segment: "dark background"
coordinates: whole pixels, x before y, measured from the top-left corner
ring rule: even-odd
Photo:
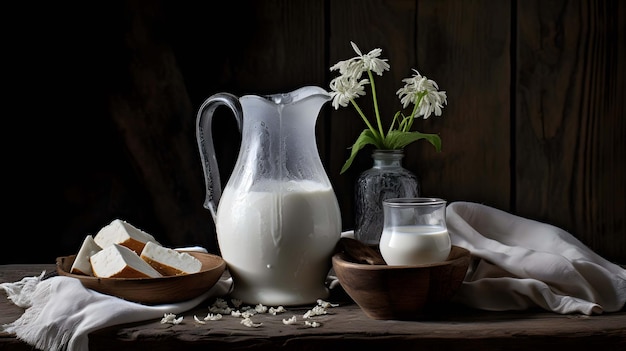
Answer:
[[[400,107],[395,92],[414,67],[448,93],[448,105],[441,116],[416,123],[417,131],[441,134],[444,149],[440,154],[424,141],[407,146],[404,166],[419,176],[424,195],[478,202],[562,227],[609,260],[626,263],[625,182],[626,141],[625,94],[626,1],[383,0],[161,1],[48,1],[3,5],[2,16],[4,108],[3,119],[4,226],[0,251],[0,263],[43,263],[76,252],[86,234],[93,234],[117,217],[149,232],[167,246],[203,245],[213,252],[219,252],[210,213],[203,208],[204,183],[195,136],[195,115],[204,98],[223,90],[237,95],[287,92],[307,84],[328,88],[330,65],[353,56],[349,41],[355,41],[364,52],[381,47],[392,69],[376,81],[383,113],[388,120]],[[358,174],[371,166],[370,149],[361,153],[347,174],[338,175],[349,148],[364,126],[352,109],[333,110],[327,103],[317,121],[318,149],[341,205],[344,230],[353,228],[353,185]],[[224,182],[238,153],[239,135],[231,117],[224,113],[215,122],[217,154]]]

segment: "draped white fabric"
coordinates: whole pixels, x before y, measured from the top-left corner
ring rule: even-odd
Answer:
[[[471,266],[461,288],[455,297],[456,301],[472,307],[487,310],[521,310],[536,306],[561,314],[573,313],[592,314],[620,311],[626,303],[626,270],[598,255],[568,232],[554,226],[514,215],[510,213],[481,204],[468,202],[453,202],[448,205],[446,212],[446,221],[453,244],[470,250],[476,261]]]
[[[15,303],[19,301],[26,310],[22,316],[12,323],[2,326],[4,331],[15,334],[18,338],[39,349],[54,351],[60,350],[75,351],[88,351],[88,334],[95,330],[114,325],[149,320],[159,320],[169,313],[178,314],[194,308],[209,297],[226,295],[232,284],[231,278],[221,280],[207,292],[191,300],[177,303],[150,306],[132,302],[84,288],[78,279],[62,276],[41,280],[43,274],[38,277],[27,277],[16,283],[3,283],[0,287],[6,291],[8,298]]]

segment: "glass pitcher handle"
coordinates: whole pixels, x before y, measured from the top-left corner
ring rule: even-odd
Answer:
[[[240,133],[242,129],[243,114],[241,105],[238,98],[234,95],[229,93],[217,93],[206,99],[199,108],[196,121],[196,135],[203,169],[205,178],[206,192],[205,202],[203,206],[210,211],[214,221],[216,220],[217,208],[221,195],[222,190],[219,172],[214,146],[212,134],[212,121],[215,110],[220,106],[226,106],[232,111],[237,123]]]

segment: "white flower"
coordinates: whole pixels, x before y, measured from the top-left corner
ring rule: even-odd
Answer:
[[[330,71],[338,70],[341,76],[347,77],[354,77],[358,79],[363,73],[362,69],[362,65],[359,65],[355,57],[350,59],[337,62],[336,64],[330,67]]]
[[[382,52],[383,49],[377,48],[364,55],[361,52],[354,42],[351,42],[351,44],[356,53],[359,55],[362,61],[363,71],[369,70],[377,73],[380,77],[385,70],[389,70],[391,66],[387,63],[388,59],[380,59],[378,58]]]
[[[242,316],[242,312],[239,310],[235,310],[231,311],[231,316],[236,317],[240,317]]]
[[[397,91],[396,93],[399,97],[404,109],[411,104],[419,104],[415,117],[422,116],[426,119],[434,112],[436,116],[440,116],[442,113],[443,104],[447,104],[447,97],[445,91],[438,91],[438,86],[436,82],[421,75],[417,70],[413,69],[415,73],[412,77],[403,79],[405,86]],[[419,101],[420,95],[421,97],[421,101]]]
[[[295,315],[294,314],[291,318],[287,319],[282,319],[283,324],[288,325],[296,323],[297,319]]]
[[[269,312],[270,314],[275,315],[279,313],[287,312],[286,311],[286,310],[283,306],[280,306],[276,307],[270,307]]]
[[[196,322],[200,324],[206,324],[206,322],[201,320],[195,315],[193,316],[195,317],[193,317]]]
[[[304,319],[307,319],[312,317],[315,316],[327,314],[327,309],[320,305],[318,305],[307,311],[303,316]]]
[[[232,312],[232,308],[227,306],[228,307],[221,307],[213,305],[209,307],[209,311],[213,313],[228,314],[229,314]]]
[[[244,319],[247,319],[257,314],[257,311],[253,309],[252,309],[243,310],[243,311],[241,315]]]
[[[181,323],[183,319],[183,317],[176,318],[176,315],[171,313],[165,313],[163,318],[161,320],[161,324],[165,324],[167,323],[176,325]]]
[[[215,302],[214,303],[215,306],[224,308],[227,307],[228,307],[228,305],[227,301],[223,298],[216,298]]]
[[[308,327],[316,328],[320,326],[321,326],[321,324],[317,322],[313,321],[305,321],[305,326],[310,326]]]
[[[222,319],[223,316],[220,314],[215,314],[209,313],[204,319],[204,321],[209,321],[207,320],[214,321]]]
[[[328,308],[335,307],[339,306],[339,304],[335,304],[325,301],[321,299],[317,299],[317,304],[320,306],[324,308]]]
[[[418,140],[425,139],[433,145],[437,151],[441,151],[441,138],[436,134],[426,134],[411,130],[415,118],[422,115],[425,120],[433,113],[438,116],[442,114],[442,109],[447,102],[446,91],[439,92],[437,84],[433,81],[421,76],[418,71],[414,70],[416,75],[410,78],[404,79],[405,87],[396,92],[404,109],[411,104],[415,104],[411,113],[406,115],[400,111],[396,112],[389,128],[384,128],[379,108],[374,79],[374,73],[382,76],[383,72],[390,69],[389,60],[379,58],[382,52],[380,48],[374,49],[364,55],[354,42],[350,42],[358,56],[337,63],[330,67],[331,71],[339,71],[340,75],[330,81],[332,105],[335,109],[352,104],[356,111],[367,127],[359,136],[351,148],[350,155],[341,169],[341,175],[349,168],[359,151],[368,145],[372,145],[377,149],[392,150],[402,149],[406,146]],[[356,98],[365,95],[365,87],[367,83],[371,89],[372,95],[373,111],[375,115],[375,122],[370,121],[363,109],[356,103]],[[360,79],[365,72],[367,79]]]
[[[255,323],[249,318],[243,318],[240,323],[248,327],[258,327],[262,326],[262,323]]]
[[[211,306],[209,307],[209,311],[213,313],[225,314],[229,314],[232,312],[232,308],[228,306],[228,305],[227,301],[222,298],[217,298]]]
[[[385,70],[390,70],[390,65],[386,62],[389,60],[378,58],[382,52],[382,49],[378,48],[371,50],[368,54],[363,54],[354,42],[350,42],[353,49],[356,52],[358,56],[344,61],[340,61],[329,69],[332,71],[337,69],[341,75],[342,75],[359,79],[364,72],[371,71],[381,76]]]
[[[364,86],[370,82],[366,79],[361,80],[355,79],[351,77],[342,75],[335,78],[330,82],[330,87],[332,91],[330,94],[332,99],[332,105],[335,109],[339,109],[340,106],[345,107],[349,104],[351,100],[355,99],[360,96],[365,95]]]
[[[255,311],[259,313],[263,313],[267,312],[268,308],[269,307],[262,305],[264,304],[257,304],[254,309],[255,309]]]

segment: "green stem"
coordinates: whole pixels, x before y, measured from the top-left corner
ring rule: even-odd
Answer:
[[[364,114],[356,102],[352,99],[350,101],[358,113],[359,115],[367,126],[374,134],[375,136],[377,133],[375,128],[371,125],[369,121]]]
[[[419,94],[418,92],[418,97],[413,109],[412,113],[411,113],[409,121],[407,124],[407,129],[406,127],[405,131],[409,131],[412,126],[414,118],[415,118],[415,112],[416,114],[418,108],[422,101],[424,96],[425,96],[426,92],[420,92]]]
[[[375,113],[381,139],[382,140],[384,140],[384,132],[378,106],[375,86],[374,79],[373,75],[369,69],[367,72],[369,77],[371,88],[373,101],[374,105]]]

